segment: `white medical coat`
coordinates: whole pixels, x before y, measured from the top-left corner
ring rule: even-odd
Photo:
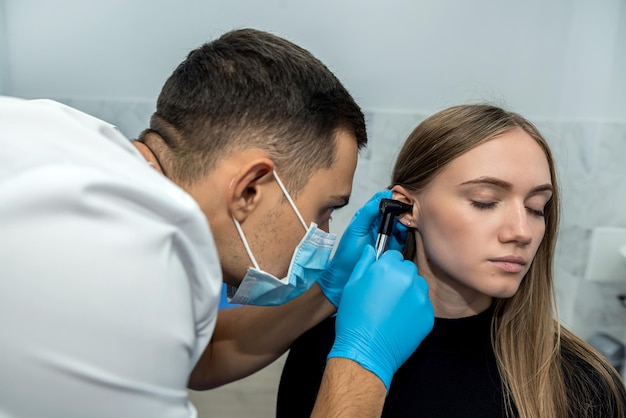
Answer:
[[[0,417],[118,417],[195,417],[195,408],[188,402],[186,387],[188,376],[208,342],[214,329],[222,281],[218,257],[208,223],[193,198],[152,168],[117,128],[69,107],[47,100],[30,101],[0,97]]]

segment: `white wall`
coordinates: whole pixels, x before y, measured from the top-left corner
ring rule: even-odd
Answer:
[[[562,87],[558,115],[565,119],[597,119],[626,121],[626,2],[622,0],[604,0],[597,2],[590,2],[582,0],[574,0],[572,4],[572,11],[564,61],[561,69]]]
[[[5,0],[0,0],[0,95],[5,94],[7,87],[8,56],[7,45],[7,37],[5,17]]]
[[[624,0],[567,0],[512,2],[496,0],[390,0],[319,0],[306,2],[290,0],[182,0],[176,1],[136,0],[131,2],[124,0],[95,1],[6,0],[10,82],[7,92],[22,97],[47,96],[51,97],[98,98],[153,101],[166,77],[191,49],[227,30],[238,27],[252,26],[282,35],[311,50],[342,78],[363,108],[428,112],[463,101],[478,100],[494,101],[536,118],[625,120],[626,98],[623,71],[626,60],[625,11]]]

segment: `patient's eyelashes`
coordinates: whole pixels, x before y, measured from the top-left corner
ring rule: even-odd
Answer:
[[[471,200],[471,205],[481,210],[495,209],[497,202],[485,202]]]
[[[480,210],[488,210],[496,208],[498,202],[484,202],[472,200],[471,203],[472,206]],[[526,207],[526,209],[531,215],[539,217],[545,217],[545,213],[543,208],[541,209],[537,209]]]

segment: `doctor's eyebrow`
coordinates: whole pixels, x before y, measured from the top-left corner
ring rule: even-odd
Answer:
[[[477,184],[478,185],[483,184],[492,185],[499,188],[509,191],[513,188],[512,184],[506,181],[497,178],[484,176],[486,177],[481,177],[461,183],[460,186]],[[553,192],[553,186],[548,183],[541,185],[537,186],[532,189],[529,194],[534,194],[544,192]]]
[[[328,205],[334,209],[340,209],[348,205],[350,196],[348,195],[333,195],[335,196],[330,196],[329,199]]]

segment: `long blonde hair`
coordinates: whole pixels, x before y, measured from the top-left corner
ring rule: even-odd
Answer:
[[[546,231],[531,267],[515,295],[510,298],[497,300],[492,325],[492,343],[502,380],[508,414],[528,418],[586,417],[591,402],[585,388],[591,390],[600,385],[607,397],[604,401],[602,416],[620,416],[624,415],[623,386],[618,375],[606,360],[591,347],[559,324],[553,285],[553,262],[559,217],[559,194],[554,161],[548,144],[535,127],[520,115],[486,104],[456,106],[439,112],[423,121],[409,136],[399,154],[392,174],[392,185],[401,185],[410,191],[419,192],[451,161],[473,148],[513,129],[524,129],[544,150],[550,169],[554,193],[545,208]],[[409,234],[405,251],[406,259],[413,259],[415,252],[415,237]],[[579,374],[581,363],[596,378],[589,380]]]

